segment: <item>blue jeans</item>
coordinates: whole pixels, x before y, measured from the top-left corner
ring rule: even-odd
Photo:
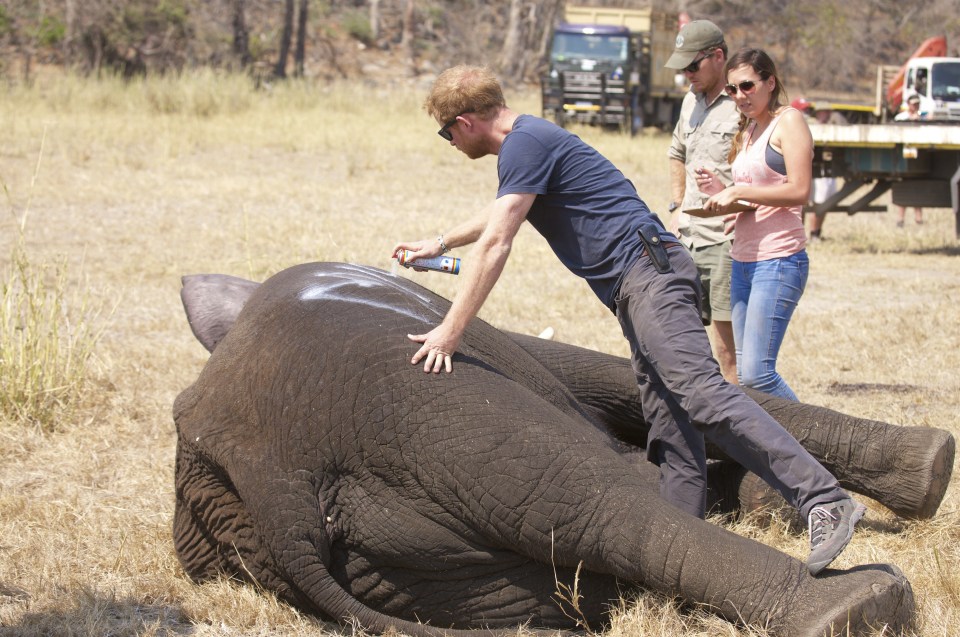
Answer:
[[[731,284],[731,315],[736,351],[738,379],[742,385],[776,396],[796,401],[797,397],[776,370],[777,358],[790,320],[806,285],[809,271],[809,260],[805,249],[791,256],[756,262],[734,262]]]

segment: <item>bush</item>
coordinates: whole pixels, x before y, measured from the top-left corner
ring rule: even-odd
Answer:
[[[368,45],[373,44],[373,30],[368,17],[366,13],[359,11],[349,11],[344,14],[341,21],[344,30],[352,37]]]
[[[15,250],[3,283],[0,298],[0,412],[4,420],[35,425],[45,431],[55,430],[59,422],[68,418],[82,395],[88,379],[88,363],[92,357],[99,335],[91,326],[87,315],[89,309],[83,300],[75,307],[68,303],[66,277],[67,269],[63,260],[52,267],[47,264],[33,265],[20,244]]]
[[[92,308],[85,293],[68,295],[67,269],[65,259],[53,265],[45,262],[32,264],[25,247],[24,234],[27,211],[18,222],[18,238],[6,271],[0,282],[0,422],[12,422],[36,426],[45,431],[55,430],[59,423],[69,418],[83,394],[88,381],[89,365],[101,333],[93,326],[100,313],[98,308]],[[3,190],[9,194],[4,183]]]
[[[6,9],[2,6],[0,6],[0,36],[5,36],[11,33],[12,29],[12,21]]]
[[[64,23],[56,17],[48,16],[44,16],[41,20],[37,28],[36,37],[37,44],[42,47],[50,47],[55,46],[62,42],[66,36],[66,27]]]

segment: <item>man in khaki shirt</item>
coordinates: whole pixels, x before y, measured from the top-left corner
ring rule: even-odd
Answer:
[[[685,25],[677,35],[675,50],[664,66],[681,71],[691,85],[690,92],[685,96],[669,150],[672,201],[669,208],[672,215],[668,227],[691,252],[699,272],[703,288],[702,319],[708,325],[714,352],[727,382],[737,383],[736,358],[731,320],[730,287],[732,262],[729,254],[734,235],[726,233],[722,217],[698,218],[681,211],[700,207],[707,197],[700,192],[696,180],[696,170],[706,169],[714,173],[727,185],[733,183],[728,156],[739,125],[740,115],[732,99],[724,93],[725,78],[723,70],[727,57],[727,47],[721,30],[709,20],[696,20]]]

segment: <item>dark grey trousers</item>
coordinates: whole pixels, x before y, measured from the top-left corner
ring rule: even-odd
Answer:
[[[755,473],[778,492],[806,518],[813,507],[847,497],[835,478],[768,414],[736,386],[724,381],[700,318],[700,285],[695,265],[687,250],[678,244],[667,248],[673,271],[659,274],[645,252],[624,277],[616,300],[618,320],[631,347],[631,360],[640,391],[643,415],[650,427],[647,457],[660,467],[660,496],[678,508],[702,519],[706,513],[706,461],[704,436],[747,469]]]

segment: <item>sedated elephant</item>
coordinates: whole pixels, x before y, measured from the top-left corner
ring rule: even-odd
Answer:
[[[895,566],[872,565],[810,577],[803,562],[672,508],[657,497],[656,470],[637,453],[636,406],[590,376],[622,372],[623,359],[505,334],[477,319],[466,332],[454,374],[432,375],[409,363],[410,345],[405,336],[440,320],[449,302],[411,282],[373,268],[320,262],[289,268],[261,285],[217,274],[185,278],[182,298],[195,335],[213,353],[196,382],[178,396],[173,409],[178,432],[174,545],[187,574],[198,580],[224,573],[254,581],[304,610],[380,633],[394,628],[410,635],[454,634],[463,629],[576,628],[572,609],[557,602],[558,583],[571,587],[578,576],[581,618],[596,629],[626,587],[640,586],[702,605],[732,621],[763,625],[779,635],[859,634],[881,624],[904,628],[912,621],[914,602],[910,585]],[[918,452],[931,464],[944,464],[953,451],[952,437],[932,456]],[[940,496],[912,499],[915,514],[928,515]],[[949,478],[949,469],[929,471],[941,482]]]

